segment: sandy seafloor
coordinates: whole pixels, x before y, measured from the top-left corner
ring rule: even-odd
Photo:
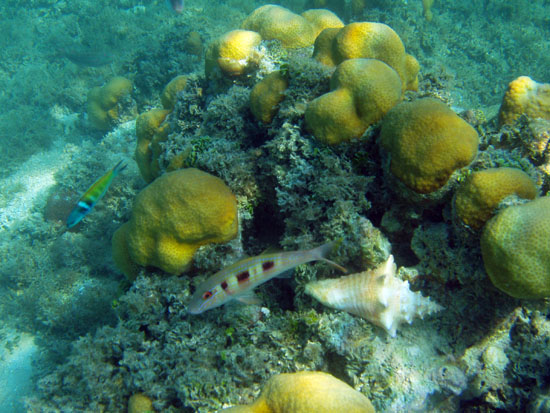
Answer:
[[[255,76],[215,85],[204,79],[204,57],[185,42],[189,32],[198,32],[204,48],[221,34],[236,28],[251,11],[265,3],[254,1],[186,1],[183,13],[175,14],[163,1],[0,0],[0,70],[0,316],[0,411],[125,411],[130,395],[147,394],[157,411],[208,412],[253,400],[270,375],[309,369],[329,372],[368,396],[378,411],[455,412],[550,411],[550,311],[547,301],[516,300],[497,290],[486,277],[479,249],[479,236],[456,227],[449,198],[426,208],[402,196],[384,171],[375,143],[376,126],[360,140],[330,149],[316,142],[303,126],[303,105],[327,90],[329,72],[310,62],[311,48],[289,57],[289,75],[301,83],[293,86],[271,126],[260,125],[249,112],[248,97]],[[353,13],[352,2],[341,2],[341,20],[383,22],[394,29],[421,65],[419,92],[407,92],[406,100],[432,95],[441,98],[458,113],[467,113],[480,135],[480,152],[472,167],[514,165],[538,179],[540,195],[546,195],[548,178],[505,139],[530,133],[522,124],[501,132],[494,119],[508,82],[524,74],[539,82],[550,82],[550,4],[545,0],[434,1],[432,22],[425,21],[420,0],[373,0]],[[111,236],[129,218],[134,197],[146,185],[134,160],[135,122],[131,113],[107,133],[93,128],[86,116],[86,93],[115,76],[125,76],[133,82],[132,103],[139,113],[160,105],[159,96],[165,84],[177,75],[189,75],[187,89],[171,119],[173,134],[166,146],[166,155],[190,146],[196,156],[190,165],[221,177],[238,197],[241,221],[239,237],[225,246],[205,246],[198,251],[190,276],[171,276],[149,267],[132,284],[115,268],[111,256]],[[185,313],[190,294],[202,279],[245,254],[254,255],[273,245],[289,250],[310,247],[340,236],[345,240],[334,259],[354,271],[361,271],[387,253],[386,236],[402,275],[419,291],[444,307],[440,313],[401,327],[395,338],[364,320],[324,307],[302,293],[305,282],[337,275],[323,264],[300,266],[291,279],[274,280],[258,289],[263,302],[261,307],[227,306],[195,317]],[[79,194],[120,159],[129,164],[94,211],[73,231],[67,231],[63,221]],[[316,2],[285,1],[278,3],[299,14]]]

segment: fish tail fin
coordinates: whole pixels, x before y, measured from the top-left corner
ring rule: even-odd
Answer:
[[[119,173],[127,167],[127,164],[124,164],[122,160],[121,160],[114,166],[112,170],[114,174],[118,174]]]
[[[342,240],[331,241],[324,244],[309,251],[311,255],[312,255],[313,259],[325,262],[341,271],[341,272],[345,273],[349,272],[345,268],[338,264],[326,258],[326,254],[327,255],[334,249],[341,244]]]

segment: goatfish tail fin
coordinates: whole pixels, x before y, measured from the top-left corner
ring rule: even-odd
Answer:
[[[345,273],[349,272],[345,268],[338,264],[326,258],[327,255],[338,246],[341,244],[342,240],[338,240],[334,241],[331,241],[320,246],[310,250],[309,252],[313,258],[313,260],[317,260],[325,262],[341,271],[341,272]]]

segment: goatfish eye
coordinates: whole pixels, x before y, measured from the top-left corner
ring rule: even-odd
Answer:
[[[206,291],[208,292],[203,293],[202,297],[205,301],[206,300],[212,297],[212,295],[213,295],[211,291]]]

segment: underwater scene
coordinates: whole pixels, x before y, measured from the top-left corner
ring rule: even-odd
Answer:
[[[270,3],[253,0],[0,0],[0,320],[0,413],[37,412],[170,412],[191,413],[550,412],[550,31],[550,0],[286,0]]]

